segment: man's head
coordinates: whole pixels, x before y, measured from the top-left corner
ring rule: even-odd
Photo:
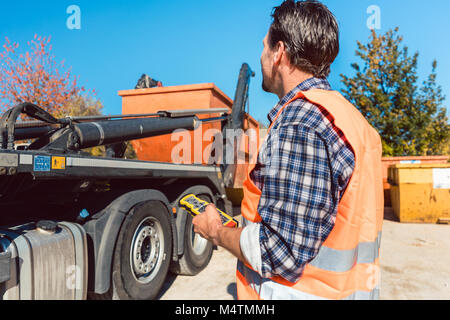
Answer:
[[[339,29],[335,18],[325,5],[313,0],[303,1],[286,0],[280,6],[275,7],[272,15],[273,21],[263,42],[264,48],[261,58],[263,77],[263,90],[276,93],[282,73],[289,74],[299,71],[310,77],[326,78],[330,71],[330,67],[339,52]]]

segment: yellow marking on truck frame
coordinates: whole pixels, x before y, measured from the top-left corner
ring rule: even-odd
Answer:
[[[66,166],[66,158],[64,157],[58,157],[54,156],[53,158],[52,156],[52,169],[57,170],[65,170]]]

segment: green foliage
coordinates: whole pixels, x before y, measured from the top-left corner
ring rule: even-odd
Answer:
[[[382,140],[384,156],[413,156],[450,154],[450,127],[446,114],[446,109],[441,105],[445,99],[442,93],[442,89],[436,82],[437,61],[433,61],[430,75],[419,88],[417,70],[419,52],[409,55],[407,46],[402,46],[403,39],[398,33],[398,28],[381,35],[377,35],[373,30],[369,44],[364,45],[358,41],[356,54],[362,61],[362,67],[357,62],[351,65],[356,74],[351,78],[341,74],[341,80],[346,87],[343,91],[344,96],[351,101],[380,133]]]
[[[127,146],[124,154],[124,158],[126,159],[133,160],[137,160],[138,158],[136,153],[131,142],[129,140],[127,143],[126,141],[126,146]]]

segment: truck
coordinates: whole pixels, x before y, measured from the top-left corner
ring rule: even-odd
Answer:
[[[29,103],[22,103],[5,112],[0,121],[0,300],[46,300],[121,299],[145,300],[157,298],[169,271],[185,275],[196,275],[208,265],[213,252],[213,245],[193,232],[192,217],[179,206],[180,199],[191,193],[206,201],[213,203],[224,212],[233,213],[232,202],[227,198],[226,187],[232,182],[235,169],[234,164],[178,164],[124,159],[124,142],[171,133],[175,129],[193,130],[201,123],[219,122],[223,130],[242,128],[250,80],[254,75],[247,63],[243,64],[239,76],[232,110],[222,109],[198,110],[165,110],[150,114],[135,114],[107,116],[55,118],[39,106]],[[94,157],[83,150],[98,146],[106,146],[106,157]],[[23,114],[31,121],[16,121]],[[234,147],[229,142],[224,144],[224,149]],[[32,141],[24,145],[21,141]]]

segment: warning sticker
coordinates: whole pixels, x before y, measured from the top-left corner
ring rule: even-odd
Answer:
[[[433,188],[436,189],[450,189],[450,168],[433,168]]]
[[[50,157],[48,156],[35,156],[34,159],[34,165],[33,170],[37,172],[49,172],[50,170]]]
[[[52,169],[57,170],[65,170],[66,164],[66,158],[64,157],[52,157]]]

